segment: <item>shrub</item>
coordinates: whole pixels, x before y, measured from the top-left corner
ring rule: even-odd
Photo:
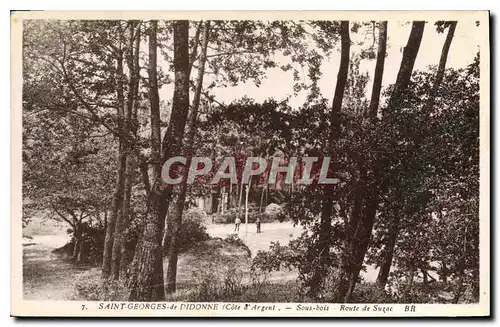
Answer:
[[[286,218],[283,208],[279,205],[275,203],[272,203],[265,207],[265,213],[269,216],[271,220],[277,220],[281,222],[285,220]]]
[[[246,290],[241,296],[234,300],[236,302],[266,302],[270,303],[289,302],[311,302],[310,300],[302,295],[299,284],[295,281],[289,281],[284,283],[266,283],[260,290],[252,285],[246,289]]]
[[[190,297],[190,301],[204,302],[215,301],[220,298],[221,288],[221,282],[220,278],[216,272],[216,270],[209,267],[209,269],[198,269],[193,272],[193,276],[195,281],[194,286],[194,290]]]
[[[106,231],[102,225],[91,225],[85,222],[80,224],[80,244],[81,248],[79,248],[80,258],[79,263],[86,263],[95,265],[99,265],[102,261],[102,257],[104,244],[105,235]],[[60,254],[70,258],[73,256],[74,249],[76,242],[75,236],[73,235],[68,243],[61,247],[52,251],[55,253]],[[68,235],[73,233],[73,229],[68,229],[67,231]]]
[[[179,228],[178,249],[181,252],[185,252],[198,242],[204,241],[209,239],[209,235],[206,231],[205,225],[207,217],[205,213],[201,210],[197,209],[189,209],[184,213],[183,217],[182,222]],[[168,252],[169,244],[170,243],[166,242],[164,248],[165,251]]]
[[[211,266],[206,269],[198,269],[193,272],[194,280],[195,278],[194,290],[190,297],[191,301],[207,302],[214,301],[233,301],[238,297],[242,295],[246,288],[243,282],[243,272],[234,266],[232,266],[222,271],[215,267]]]
[[[393,298],[386,291],[382,289],[375,283],[358,283],[352,296],[351,302],[356,303],[391,303],[395,302]]]
[[[84,301],[123,301],[127,299],[128,295],[128,290],[122,280],[113,280],[111,279],[102,281],[100,280],[94,280],[87,277],[82,277],[75,283],[75,292],[76,290],[75,300]]]
[[[244,248],[246,252],[247,252],[249,257],[251,257],[251,251],[245,243],[239,238],[238,234],[234,233],[232,233],[230,234],[222,241],[228,244],[233,246],[238,247]]]
[[[281,204],[285,203],[289,196],[288,192],[283,190],[269,190],[269,194],[268,198],[271,203],[274,203]]]
[[[259,268],[252,262],[252,264],[250,270],[250,278],[251,288],[256,295],[260,295],[266,293],[266,291],[268,284],[268,279],[270,275],[270,272]]]
[[[233,265],[225,273],[223,283],[223,290],[222,292],[224,299],[232,299],[236,296],[240,296],[243,292],[245,288],[243,284],[243,273],[241,270],[237,270]]]
[[[265,207],[265,213],[269,215],[270,216],[276,217],[283,211],[280,205],[279,205],[275,203],[272,203]]]
[[[252,266],[258,269],[269,272],[274,271],[278,271],[284,269],[291,270],[297,266],[302,254],[288,245],[284,246],[277,242],[271,242],[268,250],[259,250],[256,255],[252,262]]]

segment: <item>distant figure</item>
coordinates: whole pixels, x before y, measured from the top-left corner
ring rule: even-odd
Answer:
[[[257,232],[257,233],[261,233],[261,223],[260,218],[257,218],[256,222]]]
[[[238,231],[239,231],[239,226],[240,228],[241,221],[239,217],[237,217],[235,221],[235,232]]]

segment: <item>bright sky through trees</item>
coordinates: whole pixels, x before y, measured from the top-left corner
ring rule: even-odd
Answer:
[[[258,88],[253,82],[239,83],[236,87],[218,88],[214,89],[212,93],[217,101],[227,103],[245,96],[260,102],[272,97],[279,101],[284,99],[289,95],[293,85],[292,71],[282,71],[279,67],[267,69],[266,77]],[[473,36],[480,32],[474,21],[461,21],[457,26],[454,38],[449,54],[447,66],[451,68],[463,68],[471,62],[479,49],[479,40]],[[411,27],[411,24],[403,22],[396,23],[390,22],[388,28],[388,45],[382,86],[385,87],[395,82],[401,59],[403,48],[406,44]],[[446,33],[437,33],[434,22],[427,22],[424,32],[420,52],[415,64],[415,70],[423,69],[430,65],[438,65],[440,52],[435,50],[441,48],[446,37]],[[321,68],[322,74],[319,84],[323,96],[331,100],[333,96],[335,81],[340,60],[340,51],[334,51],[331,56],[324,61]],[[353,54],[360,54],[360,47],[354,43],[362,42],[366,39],[371,43],[371,32],[362,26],[357,33],[351,33],[351,39],[353,43],[351,50]],[[375,60],[363,59],[360,65],[360,73],[368,72],[370,79],[366,89],[371,89]],[[160,98],[164,101],[170,101],[173,93],[173,84],[167,84],[160,89]],[[301,106],[307,97],[307,90],[302,90],[297,97],[290,97],[290,106],[295,107]],[[301,79],[307,79],[307,67],[299,70]],[[168,67],[164,61],[159,64],[167,71]],[[208,85],[211,81],[208,75],[204,84]]]

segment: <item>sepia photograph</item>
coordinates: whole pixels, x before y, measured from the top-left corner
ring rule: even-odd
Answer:
[[[490,136],[489,15],[488,11],[433,12],[44,12],[11,12],[12,117],[11,314],[17,316],[286,316],[290,317],[409,316],[488,316],[490,312],[490,245],[489,152]]]

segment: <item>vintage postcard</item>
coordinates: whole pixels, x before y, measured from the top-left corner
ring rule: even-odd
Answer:
[[[11,12],[12,151],[11,156],[11,312],[12,316],[201,317],[439,317],[490,316],[490,96],[489,15],[488,11],[300,12],[272,11],[142,12]]]

